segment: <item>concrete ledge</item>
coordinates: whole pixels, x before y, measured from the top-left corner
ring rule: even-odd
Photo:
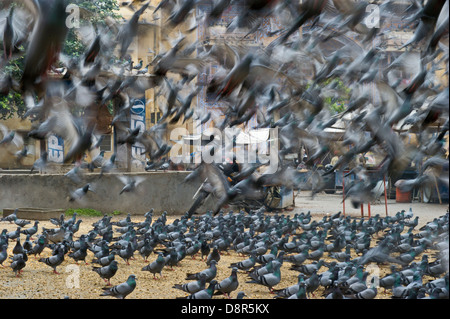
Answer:
[[[37,208],[33,208],[27,207],[29,208],[17,208],[18,210],[16,214],[19,219],[36,220],[48,220],[51,218],[58,218],[66,211],[63,209],[59,209]],[[3,208],[3,217],[6,217],[14,212],[16,208]]]
[[[179,171],[168,171],[166,172],[116,173],[106,174],[101,177],[99,173],[84,173],[82,184],[76,184],[62,174],[0,174],[0,209],[23,207],[44,207],[48,209],[63,209],[90,208],[98,210],[104,213],[110,213],[117,211],[134,214],[143,214],[152,208],[157,212],[167,211],[168,214],[184,214],[193,202],[192,198],[200,185],[200,181],[183,183],[184,178],[191,172]],[[134,192],[119,194],[124,185],[118,176],[141,177],[145,180],[139,184]],[[89,191],[81,201],[69,202],[70,193],[87,183],[91,183],[95,193]],[[209,209],[208,204],[202,210]]]

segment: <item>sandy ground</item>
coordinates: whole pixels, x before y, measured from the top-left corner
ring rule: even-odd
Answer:
[[[10,260],[5,261],[0,269],[0,298],[51,299],[60,299],[66,297],[78,299],[112,298],[110,297],[99,297],[105,284],[98,274],[93,271],[91,262],[93,255],[90,251],[86,259],[89,264],[81,262],[77,265],[74,260],[66,256],[64,261],[57,269],[60,274],[53,274],[50,267],[38,261],[31,255],[20,277],[16,277],[10,267]],[[115,276],[111,279],[111,283],[115,285],[125,281],[130,274],[135,274],[137,278],[137,287],[128,298],[143,299],[168,299],[187,296],[188,294],[180,290],[172,288],[174,284],[180,284],[188,282],[185,278],[187,272],[197,272],[207,268],[205,261],[188,257],[182,260],[179,267],[175,267],[173,271],[167,267],[162,271],[163,277],[153,280],[153,274],[140,270],[150,262],[156,259],[156,254],[150,255],[149,262],[145,262],[140,255],[136,254],[129,266],[118,256],[119,268]],[[292,214],[310,211],[315,219],[322,219],[324,215],[336,213],[342,209],[341,196],[320,194],[311,200],[308,192],[296,195],[294,208],[279,213]],[[427,222],[446,213],[449,205],[411,203],[401,204],[389,199],[388,206],[388,214],[392,215],[403,209],[407,210],[411,207],[414,213],[419,216],[420,226]],[[248,279],[248,275],[240,271],[238,275],[239,289],[230,295],[234,299],[239,291],[244,291],[249,298],[256,299],[274,298],[266,287],[254,284],[245,283]],[[233,251],[228,255],[222,255],[218,267],[216,280],[220,281],[228,277],[231,273],[230,264],[247,258],[238,255]],[[285,262],[281,269],[281,281],[274,289],[280,289],[297,283],[298,271],[289,270],[290,264]],[[100,218],[81,216],[82,221],[79,232],[74,235],[74,240],[92,229],[92,223]],[[385,216],[385,206],[383,202],[371,206],[371,214]],[[346,214],[357,217],[361,217],[361,211],[351,208],[348,202],[346,209]],[[6,222],[1,222],[0,227],[9,231],[15,230],[17,226]],[[39,225],[39,234],[43,227],[54,229],[54,225],[46,221],[41,221]],[[323,288],[321,286],[311,298],[322,299]],[[389,271],[389,265],[378,268],[380,277]],[[376,298],[383,299],[390,298],[389,294],[385,293],[380,290]],[[7,249],[10,255],[15,244],[11,241]],[[46,248],[41,257],[46,257],[50,255],[50,249]],[[140,216],[132,216],[133,221],[138,222],[144,219]],[[123,215],[113,216],[113,221],[123,219]],[[179,216],[169,216],[169,223]],[[25,236],[21,235],[21,242],[25,241]],[[214,298],[225,298],[222,296],[214,296]],[[159,216],[155,213],[154,220]],[[327,270],[324,266],[321,271]]]
[[[318,194],[315,198],[311,199],[311,193],[307,191],[295,193],[295,207],[293,212],[305,212],[309,211],[316,217],[322,217],[327,214],[333,214],[339,211],[344,212],[345,205],[345,214],[354,217],[361,217],[361,208],[354,209],[349,200],[342,202],[342,193],[330,194]],[[407,211],[411,208],[414,214],[419,217],[419,228],[435,218],[445,214],[448,210],[449,206],[448,202],[440,204],[438,203],[422,203],[415,201],[408,203],[397,203],[395,199],[387,199],[387,208],[383,195],[379,201],[370,205],[370,212],[372,217],[378,214],[382,217],[386,217],[386,209],[387,215],[392,216],[398,212],[403,210]],[[368,217],[368,204],[363,207],[364,216]]]

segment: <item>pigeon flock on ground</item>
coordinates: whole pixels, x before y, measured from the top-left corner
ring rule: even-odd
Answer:
[[[326,286],[327,298],[375,298],[377,282],[364,283],[365,267],[373,263],[389,263],[396,266],[388,278],[380,278],[380,286],[391,290],[395,298],[448,298],[448,214],[417,230],[414,219],[402,211],[392,217],[353,221],[339,214],[313,222],[307,215],[286,216],[266,216],[259,210],[227,215],[222,210],[230,201],[260,198],[264,185],[283,185],[286,189],[300,188],[302,179],[295,167],[285,161],[283,156],[308,151],[307,167],[311,168],[338,146],[326,130],[341,121],[345,127],[339,159],[332,165],[314,177],[313,194],[325,189],[327,174],[350,167],[358,178],[345,188],[345,195],[355,206],[373,201],[373,188],[383,176],[399,177],[413,163],[420,169],[414,179],[397,181],[396,187],[405,192],[422,185],[442,182],[448,186],[448,165],[444,145],[448,132],[449,88],[439,80],[448,76],[448,0],[413,1],[405,8],[404,1],[390,0],[377,3],[377,27],[372,26],[367,19],[372,5],[367,1],[335,0],[254,0],[242,2],[229,0],[211,1],[211,9],[201,16],[194,16],[197,0],[162,0],[155,8],[147,1],[122,2],[135,12],[127,21],[119,22],[110,17],[94,22],[83,21],[76,33],[87,49],[78,57],[63,55],[62,47],[68,33],[66,0],[7,0],[0,3],[1,34],[0,95],[19,94],[27,107],[23,118],[33,121],[26,138],[44,140],[53,134],[62,138],[68,150],[63,163],[74,166],[65,176],[82,184],[82,170],[98,170],[101,175],[116,170],[115,155],[106,161],[99,149],[100,140],[98,131],[100,113],[112,103],[114,116],[112,122],[119,145],[140,143],[147,158],[146,170],[165,167],[173,144],[167,138],[168,127],[194,118],[202,124],[208,123],[221,130],[246,125],[256,117],[256,127],[278,129],[280,165],[274,174],[261,174],[265,164],[245,162],[238,179],[230,181],[218,164],[202,162],[186,179],[186,183],[198,177],[203,181],[200,200],[213,192],[216,205],[213,211],[201,215],[196,205],[174,224],[165,224],[164,215],[153,223],[135,224],[129,219],[114,225],[105,218],[98,221],[92,231],[76,240],[65,237],[76,232],[76,221],[53,220],[59,228],[37,231],[37,224],[27,231],[17,218],[17,231],[1,234],[2,263],[8,258],[5,247],[14,240],[19,248],[10,265],[18,276],[26,267],[28,255],[50,248],[53,255],[39,260],[55,271],[64,258],[83,261],[93,252],[101,266],[94,269],[107,283],[113,278],[116,267],[107,256],[111,251],[128,263],[139,249],[148,259],[158,244],[164,246],[157,258],[145,268],[157,278],[163,267],[173,267],[192,250],[191,254],[208,242],[208,267],[203,274],[186,275],[196,283],[181,283],[175,287],[189,293],[189,298],[208,298],[219,292],[228,296],[236,286],[234,271],[249,271],[248,283],[264,285],[272,292],[286,266],[300,272],[298,286],[275,291],[280,298],[307,298],[320,285]],[[137,36],[141,17],[146,10],[160,15],[161,42],[170,48],[157,53],[149,65],[129,59],[130,45]],[[220,20],[224,12],[238,2],[242,9],[226,26],[226,32],[249,31],[240,42],[214,41],[189,43],[190,35],[199,27],[208,27]],[[157,124],[145,130],[127,128],[130,107],[149,89],[155,89],[162,115]],[[390,32],[382,28],[394,18],[413,32],[413,36],[398,47],[402,54],[386,64]],[[226,248],[249,257],[230,266],[230,277],[222,280],[207,277]],[[2,126],[1,148],[16,145],[18,159],[28,155],[22,137]],[[193,100],[202,89],[221,106],[221,117],[210,111],[196,110]],[[105,290],[103,295],[125,298],[136,286],[138,274],[131,274],[127,281]],[[264,32],[274,39],[267,45],[247,46],[244,38],[256,32]],[[376,174],[369,174],[358,158],[370,151],[377,156]],[[9,72],[8,63],[23,57],[23,69],[18,79]],[[335,112],[328,106],[342,99],[342,85],[349,91],[343,112]],[[69,195],[70,202],[79,200],[94,187],[86,183]],[[28,250],[20,252],[20,235],[39,236]],[[43,170],[48,164],[48,154],[44,151],[30,170]],[[122,178],[122,193],[134,190],[140,181]],[[209,65],[217,65],[217,71],[205,80],[199,77]],[[212,144],[210,150],[220,154],[227,146]],[[417,146],[408,142],[408,133],[417,134]],[[330,254],[337,262],[324,262],[322,254]],[[268,32],[263,27],[268,20],[275,21]],[[421,278],[429,275],[437,279],[424,283]],[[91,162],[82,165],[85,154],[90,154]],[[424,249],[434,249],[433,257],[424,253]],[[330,51],[326,45],[333,41],[335,49]],[[412,261],[418,256],[423,256],[422,263]],[[119,237],[111,231],[112,225],[120,233]]]
[[[63,262],[87,264],[106,283],[103,288],[96,287],[99,296],[112,296],[118,298],[133,297],[133,292],[140,280],[173,282],[171,276],[175,272],[185,273],[185,281],[173,284],[172,289],[184,292],[177,298],[200,299],[241,297],[249,296],[242,284],[261,286],[259,290],[266,294],[264,298],[297,299],[321,298],[334,299],[373,299],[382,291],[393,299],[449,299],[449,293],[449,229],[448,212],[418,228],[418,219],[411,210],[383,218],[378,215],[365,219],[353,218],[339,213],[314,220],[310,213],[266,215],[263,210],[250,212],[221,212],[214,217],[211,211],[203,215],[189,217],[185,215],[168,223],[166,212],[155,218],[152,210],[145,214],[145,221],[135,222],[130,215],[114,220],[108,214],[96,219],[86,233],[79,233],[79,225],[83,220],[77,218],[76,212],[69,220],[64,217],[49,219],[55,228],[39,227],[39,222],[24,221],[16,217],[16,212],[1,219],[2,223],[20,223],[15,231],[4,230],[0,236],[0,263],[4,268],[1,272],[10,272],[22,278],[33,274],[26,269],[28,263],[41,263],[45,265],[32,271],[57,273]],[[126,282],[117,282],[114,277],[119,270],[129,272],[130,264],[147,263],[136,273],[130,273]],[[236,262],[226,264],[229,270],[229,277],[218,277],[217,266],[224,263],[223,256],[234,254]],[[190,272],[183,267],[185,259],[199,258],[198,272]],[[292,276],[292,272],[297,273],[297,282],[287,287],[280,286],[282,276]],[[149,272],[151,276],[144,279],[144,272]]]

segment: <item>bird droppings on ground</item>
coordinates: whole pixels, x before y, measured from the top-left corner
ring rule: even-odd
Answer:
[[[366,288],[371,288],[371,278],[381,279],[393,273],[393,265],[400,277],[398,287],[404,287],[400,297],[416,295],[422,297],[439,296],[448,298],[448,213],[417,229],[414,217],[404,217],[413,212],[399,212],[395,216],[384,218],[377,216],[364,219],[345,217],[340,213],[319,218],[303,213],[221,213],[213,218],[211,214],[190,217],[161,215],[150,217],[117,215],[107,219],[83,216],[62,220],[69,227],[78,221],[79,230],[72,234],[68,231],[63,242],[66,246],[63,262],[55,268],[59,274],[53,273],[52,267],[39,261],[51,256],[58,250],[54,244],[47,245],[39,256],[29,254],[24,267],[17,277],[9,265],[18,241],[4,236],[16,232],[17,226],[14,222],[2,221],[1,245],[7,244],[7,256],[0,269],[0,294],[2,298],[57,299],[68,297],[74,299],[113,298],[101,295],[109,288],[125,283],[131,274],[136,276],[136,285],[125,298],[138,299],[164,299],[183,298],[193,294],[173,286],[195,282],[194,277],[186,274],[195,274],[210,268],[206,261],[214,246],[221,250],[215,276],[202,285],[207,289],[211,280],[224,284],[224,280],[230,277],[233,266],[237,268],[238,287],[230,292],[230,298],[236,298],[239,291],[245,292],[247,299],[296,298],[320,299],[333,297],[364,298],[389,299],[393,297],[393,288],[379,286],[374,292],[351,291],[348,280],[366,284]],[[116,249],[117,270],[110,280],[111,286],[92,268],[103,266],[91,261],[100,257],[99,243],[109,235],[99,235],[109,227],[115,232],[107,244],[109,248],[105,255]],[[160,274],[142,270],[158,258],[158,253],[168,257],[171,250],[176,251],[180,260],[176,266],[168,266],[167,261]],[[144,231],[149,239],[146,244],[153,243],[153,250],[146,258],[136,249],[129,261],[124,251],[129,242],[138,244],[144,237]],[[202,238],[211,246],[202,260],[200,249],[195,256],[179,255],[184,243],[186,249]],[[53,236],[51,229],[58,230],[57,220],[40,222],[37,231],[32,235],[35,247],[37,240],[44,230]],[[69,257],[79,244],[80,237],[89,242],[86,259],[75,262],[74,257]],[[246,271],[238,264],[250,258],[249,251],[253,251],[256,259],[255,265]],[[304,251],[307,256],[305,260],[295,265],[292,257]],[[367,275],[355,281],[358,265]],[[228,297],[214,289],[213,299]],[[403,255],[414,250],[418,251],[412,259]],[[341,255],[346,252],[351,253],[345,261],[340,261]],[[309,268],[317,264],[322,266],[315,272]],[[20,234],[20,246],[26,239],[25,234]],[[265,286],[266,282],[273,282],[272,290]],[[280,276],[277,281],[275,274],[278,267]],[[416,270],[418,279],[411,281]],[[445,283],[436,283],[439,277]],[[259,273],[250,275],[257,268]],[[22,230],[31,227],[27,224]],[[272,260],[264,265],[260,263]],[[155,243],[157,237],[161,242]]]

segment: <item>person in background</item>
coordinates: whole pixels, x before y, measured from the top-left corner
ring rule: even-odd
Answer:
[[[331,160],[330,163],[330,165],[334,166],[337,162],[339,158],[338,153],[337,151],[334,151],[334,155]]]

